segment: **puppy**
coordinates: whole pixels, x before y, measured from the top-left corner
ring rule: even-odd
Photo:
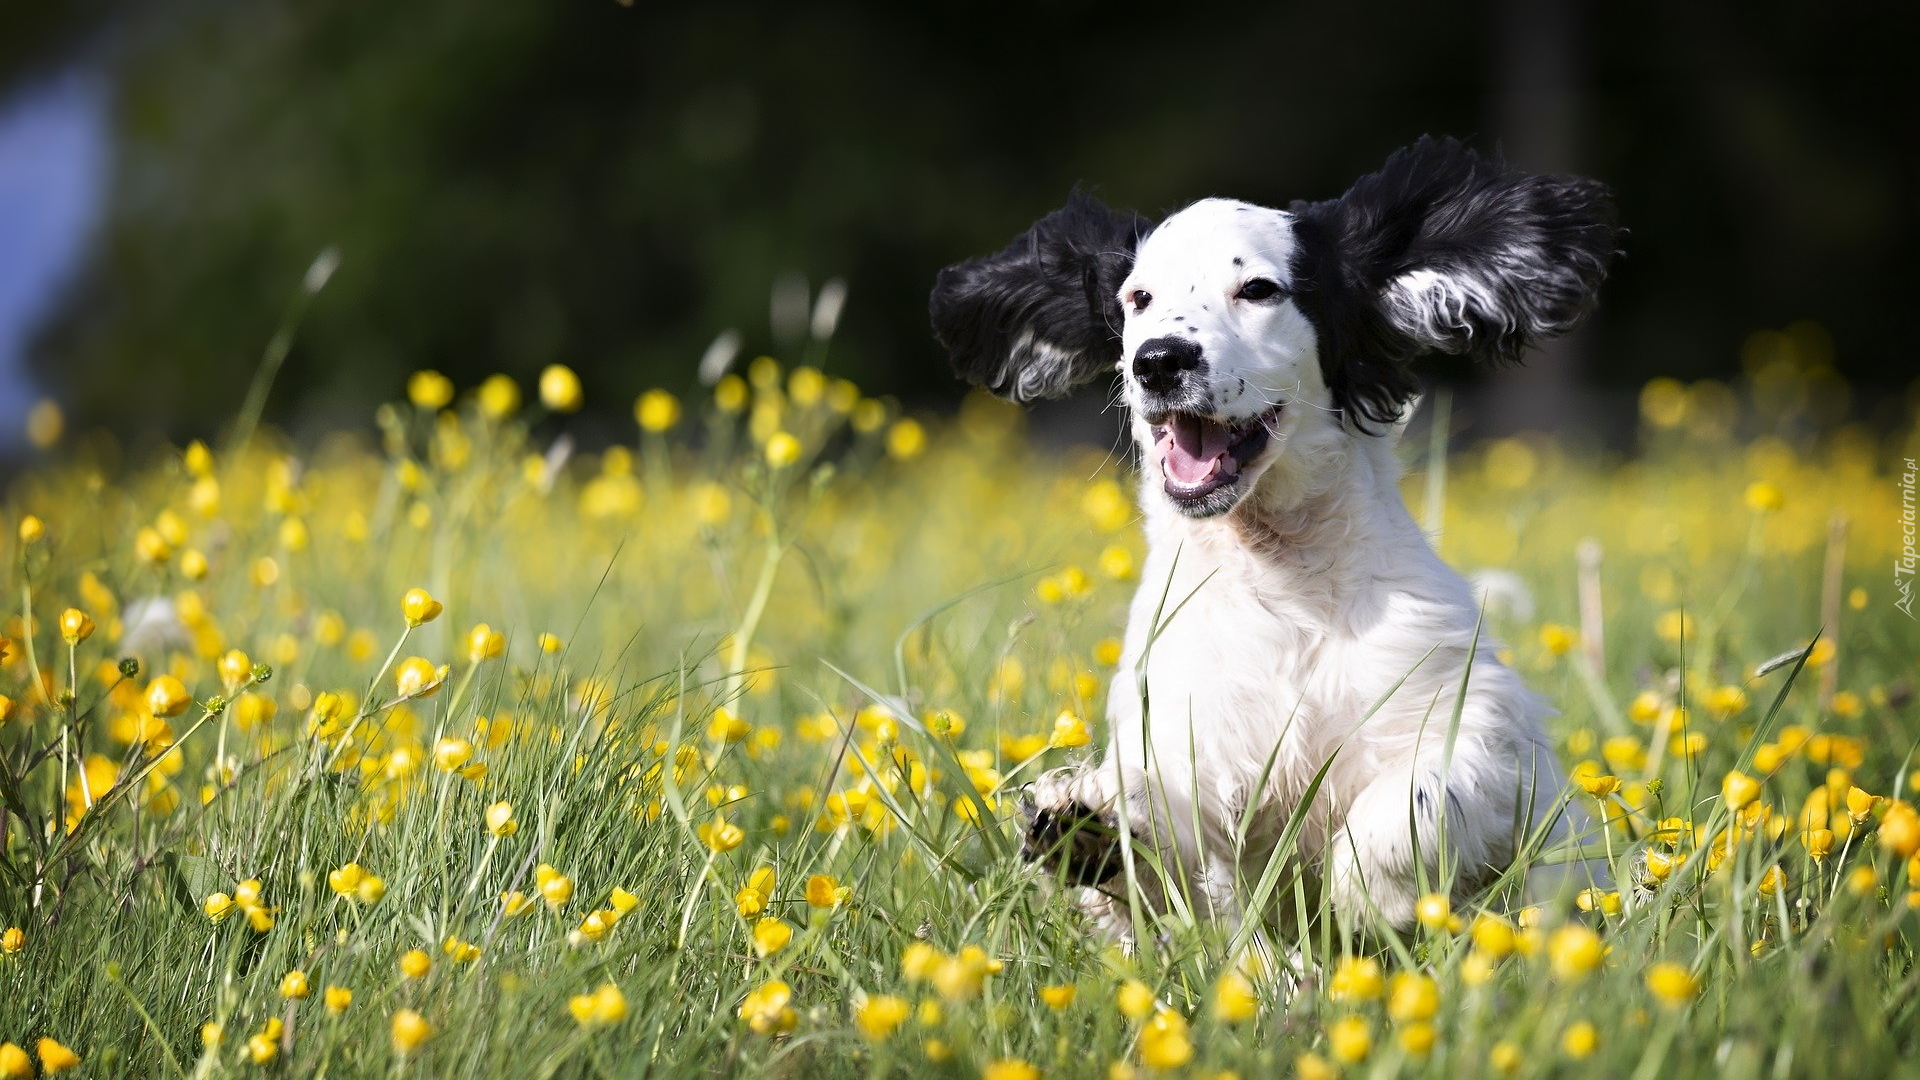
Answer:
[[[1198,913],[1235,922],[1251,914],[1242,905],[1286,838],[1312,886],[1359,921],[1410,928],[1421,894],[1443,888],[1460,899],[1498,877],[1522,850],[1570,838],[1563,776],[1541,722],[1548,708],[1497,658],[1466,581],[1440,560],[1402,502],[1393,438],[1419,387],[1411,362],[1432,351],[1516,363],[1531,344],[1571,330],[1591,310],[1620,238],[1606,188],[1585,178],[1520,174],[1451,140],[1423,138],[1335,199],[1276,208],[1206,198],[1155,224],[1078,194],[998,254],[943,269],[930,298],[934,330],[962,377],[1018,401],[1053,395],[1116,371],[1141,459],[1140,501],[1149,546],[1107,706],[1111,734],[1104,760],[1046,773],[1029,791],[1029,854],[1058,862],[1080,905],[1109,935],[1130,943],[1134,932],[1116,837],[1128,834],[1159,870],[1128,875],[1147,904],[1163,908],[1175,888]]]

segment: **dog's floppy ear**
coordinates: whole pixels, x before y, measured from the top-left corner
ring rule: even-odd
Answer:
[[[1336,403],[1361,423],[1391,424],[1418,387],[1408,362],[1430,351],[1460,354],[1491,364],[1515,363],[1532,344],[1567,332],[1592,310],[1620,237],[1607,188],[1580,177],[1519,174],[1495,157],[1483,157],[1452,139],[1424,138],[1391,156],[1382,169],[1359,180],[1339,199],[1293,207],[1301,243],[1302,302],[1322,335],[1323,366]]]
[[[1119,359],[1122,316],[1116,294],[1132,263],[1135,246],[1148,227],[1144,218],[1113,211],[1093,197],[1075,191],[1063,207],[1047,215],[1000,253],[947,267],[937,276],[929,304],[935,338],[948,350],[957,374],[1014,401],[1057,396],[1113,368]]]

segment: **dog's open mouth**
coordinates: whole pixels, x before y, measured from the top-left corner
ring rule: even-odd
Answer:
[[[1259,415],[1233,421],[1186,412],[1172,412],[1152,428],[1154,448],[1162,466],[1165,493],[1181,510],[1216,513],[1231,507],[1231,500],[1216,508],[1214,496],[1239,482],[1243,469],[1265,449],[1284,406],[1276,406]]]

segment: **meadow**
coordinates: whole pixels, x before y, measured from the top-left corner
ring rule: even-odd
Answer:
[[[1041,770],[1097,750],[1126,605],[1142,553],[1128,461],[1102,448],[1038,448],[1018,410],[973,396],[952,416],[913,416],[815,368],[760,358],[699,394],[643,394],[626,443],[584,453],[567,433],[585,392],[567,369],[461,389],[429,371],[397,384],[374,429],[296,446],[270,431],[120,469],[71,448],[18,476],[4,502],[0,766],[0,1076],[770,1076],[1137,1077],[1920,1075],[1920,823],[1912,696],[1920,633],[1895,603],[1903,458],[1917,454],[1915,431],[1878,432],[1834,418],[1834,379],[1789,331],[1755,335],[1739,380],[1644,387],[1637,449],[1628,456],[1534,435],[1467,445],[1410,437],[1405,495],[1448,559],[1484,584],[1488,632],[1560,711],[1552,727],[1618,885],[1530,904],[1509,886],[1454,904],[1435,894],[1412,935],[1356,932],[1281,861],[1261,883],[1310,927],[1299,942],[1158,915],[1133,956],[1095,941],[1018,847],[1017,789]]]

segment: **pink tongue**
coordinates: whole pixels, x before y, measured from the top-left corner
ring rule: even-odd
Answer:
[[[1231,471],[1234,466],[1229,457],[1230,433],[1225,425],[1209,420],[1182,414],[1176,414],[1169,418],[1163,463],[1166,474],[1176,482],[1185,486],[1196,486],[1211,478],[1216,471]]]

